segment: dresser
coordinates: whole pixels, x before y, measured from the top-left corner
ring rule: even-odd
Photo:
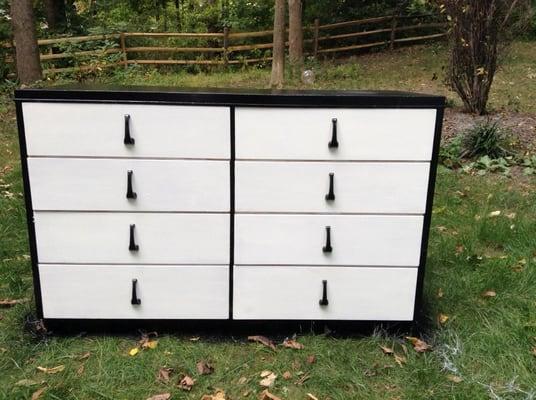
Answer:
[[[47,323],[106,321],[164,321],[211,320],[239,322],[296,320],[301,321],[414,321],[421,309],[423,281],[444,102],[444,97],[400,92],[327,91],[283,91],[71,86],[42,89],[19,89],[15,95],[37,315]]]

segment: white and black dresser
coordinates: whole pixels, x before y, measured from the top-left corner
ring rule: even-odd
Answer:
[[[35,293],[38,317],[52,323],[107,321],[234,320],[238,321],[291,320],[413,321],[420,308],[433,194],[444,103],[444,97],[398,92],[315,91],[275,91],[107,87],[82,86],[19,90],[15,92]]]

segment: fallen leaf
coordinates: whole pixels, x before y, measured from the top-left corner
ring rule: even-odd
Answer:
[[[463,253],[464,249],[465,249],[463,245],[456,245],[455,252],[456,255],[461,255],[459,254]]]
[[[200,375],[206,375],[210,374],[214,372],[214,368],[212,365],[205,361],[201,360],[196,365],[197,370]]]
[[[220,389],[216,389],[215,393],[212,395],[203,395],[201,399],[202,400],[226,400],[225,393],[224,391]]]
[[[424,341],[415,337],[410,337],[408,336],[405,338],[411,342],[413,346],[415,351],[419,353],[425,352],[431,350],[431,346],[429,345]]]
[[[154,349],[158,346],[158,341],[156,340],[151,339],[151,337],[155,337],[159,335],[155,332],[152,332],[148,333],[144,333],[139,341],[139,346],[143,349]]]
[[[240,385],[245,385],[243,384],[247,383],[248,379],[245,377],[243,376],[239,378],[237,382]]]
[[[399,355],[395,353],[394,355],[394,359],[397,364],[401,367],[406,363],[406,357]]]
[[[157,377],[157,380],[161,382],[165,383],[169,382],[171,373],[173,372],[173,368],[163,367],[159,369]]]
[[[36,400],[40,399],[46,389],[46,387],[43,387],[34,392],[31,397],[31,400]]]
[[[85,368],[84,364],[81,364],[77,370],[77,372],[76,372],[78,376],[82,375],[84,372]]]
[[[492,290],[486,290],[488,291],[484,291],[481,295],[482,297],[487,298],[492,297],[496,297],[496,292]]]
[[[444,293],[442,289],[443,288],[439,288],[437,292],[437,298],[442,298],[444,297]]]
[[[287,372],[284,372],[282,376],[284,378],[282,379],[288,380],[292,378],[292,375],[290,371],[285,371]]]
[[[269,339],[263,336],[256,335],[254,336],[248,336],[248,340],[251,341],[260,343],[270,348],[275,351],[276,349],[274,343]]]
[[[85,360],[89,358],[91,354],[89,351],[87,352],[86,352],[80,355],[78,358],[79,361]]]
[[[393,354],[394,352],[394,350],[393,349],[389,347],[383,346],[380,345],[380,347],[383,353],[389,355]]]
[[[309,399],[314,400],[318,400],[318,398],[312,394],[310,393],[308,393],[306,394]]]
[[[304,349],[304,345],[300,343],[293,339],[285,339],[282,344],[284,348],[285,347],[288,348],[295,349],[299,350]]]
[[[447,374],[447,379],[452,382],[457,383],[459,383],[463,381],[463,378],[460,377],[456,375],[453,375],[449,374],[448,376]]]
[[[449,316],[442,313],[439,313],[437,319],[439,323],[439,324],[443,325],[449,320]]]
[[[310,378],[310,374],[309,373],[305,373],[294,383],[297,385],[302,385]]]
[[[502,211],[496,210],[498,211],[493,211],[488,214],[488,217],[495,217],[500,216],[501,212]]]
[[[132,356],[134,356],[138,354],[139,353],[139,349],[138,347],[134,347],[136,348],[133,348],[129,351],[129,355]]]
[[[18,304],[24,303],[28,301],[28,299],[24,298],[20,299],[6,299],[0,300],[0,307],[11,307]]]
[[[169,393],[162,393],[164,394],[159,394],[152,396],[146,399],[149,400],[168,400],[171,398],[171,394]]]
[[[260,375],[262,379],[259,383],[261,386],[266,387],[270,387],[274,384],[275,380],[277,377],[277,375],[270,371],[262,371]]]
[[[186,375],[185,374],[179,382],[179,388],[184,389],[182,390],[190,391],[192,387],[195,383],[195,380],[190,377],[191,376]]]
[[[506,217],[509,219],[515,219],[516,215],[516,213],[515,212],[511,212],[511,213],[506,214]]]
[[[55,374],[60,372],[64,370],[65,368],[65,366],[64,365],[60,365],[55,367],[50,368],[38,366],[37,369],[42,372],[49,374]]]
[[[306,363],[312,364],[316,363],[316,356],[314,355],[309,355],[306,360],[308,362]]]
[[[22,379],[15,383],[14,386],[25,386],[25,387],[37,385],[39,384],[39,382],[29,379]]]
[[[281,398],[271,393],[266,389],[260,394],[259,399],[262,400],[281,400]]]

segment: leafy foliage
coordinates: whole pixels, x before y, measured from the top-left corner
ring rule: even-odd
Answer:
[[[507,132],[496,122],[487,122],[477,124],[464,133],[463,144],[463,155],[468,157],[485,156],[492,158],[497,158],[509,154],[509,152],[506,148],[507,144]]]

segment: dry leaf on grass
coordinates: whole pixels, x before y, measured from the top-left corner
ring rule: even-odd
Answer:
[[[314,355],[309,355],[306,360],[308,362],[306,363],[312,364],[316,363],[316,356]]]
[[[275,380],[277,377],[277,375],[270,371],[262,371],[260,375],[262,379],[259,383],[261,386],[266,387],[270,387],[274,384]]]
[[[276,349],[274,343],[269,339],[264,336],[256,335],[252,336],[248,336],[248,340],[251,341],[255,342],[260,343],[270,348],[275,351]]]
[[[24,298],[20,299],[6,299],[0,300],[0,307],[10,307],[14,306],[18,304],[24,303],[28,301],[28,299]]]
[[[171,374],[172,374],[173,370],[172,368],[164,367],[163,367],[159,369],[157,377],[157,380],[161,382],[165,383],[169,382]]]
[[[287,372],[284,372],[282,376],[284,378],[282,379],[288,380],[292,378],[292,375],[290,371],[285,371]]]
[[[216,389],[215,393],[212,395],[203,395],[201,399],[202,400],[226,400],[226,396],[224,391],[220,389]]]
[[[310,375],[309,373],[305,373],[294,383],[299,386],[304,384],[310,377]]]
[[[171,399],[171,394],[169,393],[164,393],[162,394],[158,394],[150,397],[146,400],[167,400]]]
[[[55,367],[50,368],[38,366],[37,369],[42,372],[49,374],[55,374],[60,372],[64,370],[65,368],[65,366],[64,365],[60,365]]]
[[[381,346],[379,346],[384,354],[391,355],[395,352],[394,351],[393,349],[389,347],[383,346],[379,345]]]
[[[487,298],[492,297],[496,297],[496,292],[492,290],[486,290],[488,291],[484,291],[481,295],[482,297]]]
[[[447,379],[452,382],[457,383],[459,383],[463,381],[463,378],[460,377],[456,375],[453,375],[449,374],[448,376],[447,374]]]
[[[43,394],[46,389],[46,387],[43,387],[34,392],[31,397],[31,400],[37,400],[41,398]]]
[[[248,381],[247,377],[242,376],[242,377],[239,378],[237,382],[240,385],[244,385]]]
[[[15,383],[14,386],[26,386],[24,387],[32,386],[40,384],[41,383],[30,379],[22,379]]]
[[[139,353],[139,349],[140,348],[136,347],[130,350],[128,354],[131,356],[134,356],[138,354]]]
[[[306,394],[309,399],[314,400],[318,400],[318,398],[312,394],[310,393],[308,393]]]
[[[497,217],[501,215],[501,211],[499,210],[495,210],[497,211],[493,211],[488,214],[488,217]]]
[[[262,400],[281,400],[281,398],[271,393],[266,389],[260,394],[259,399]]]
[[[82,354],[78,356],[78,360],[81,361],[88,359],[91,355],[91,354],[88,350],[87,352],[83,353]]]
[[[181,389],[188,391],[190,391],[195,383],[195,380],[189,376],[187,375],[183,375],[183,376],[180,380],[178,386]]]
[[[82,375],[84,372],[85,368],[84,364],[81,364],[77,370],[76,372],[78,376]]]
[[[412,343],[413,347],[416,352],[421,353],[432,350],[430,345],[429,345],[424,341],[418,338],[414,337],[407,336],[406,339],[408,340]]]
[[[155,337],[159,335],[155,332],[151,332],[146,334],[144,333],[139,341],[139,346],[143,349],[154,349],[156,348],[158,344],[158,340],[152,339],[152,337]]]
[[[394,359],[397,364],[401,367],[403,367],[403,363],[404,365],[406,362],[406,357],[399,355],[395,353],[394,355]]]
[[[441,313],[437,315],[437,320],[440,325],[444,325],[449,319],[449,316],[445,314]]]
[[[304,345],[300,343],[293,339],[285,339],[282,344],[284,348],[285,347],[288,348],[295,349],[299,350],[304,349]]]
[[[214,367],[209,363],[207,361],[201,360],[196,365],[197,372],[201,375],[205,375],[212,374],[214,371]]]

